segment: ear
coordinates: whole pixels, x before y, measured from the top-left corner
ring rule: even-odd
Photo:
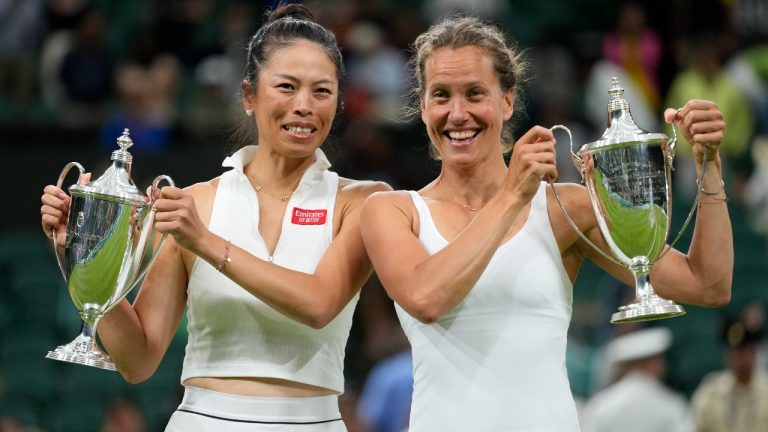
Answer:
[[[241,84],[242,97],[242,101],[244,110],[253,110],[253,106],[255,105],[255,92],[251,85],[250,81],[244,79]]]
[[[514,111],[514,88],[508,90],[504,95],[504,105],[505,103],[504,112],[504,120],[507,121],[511,118]]]

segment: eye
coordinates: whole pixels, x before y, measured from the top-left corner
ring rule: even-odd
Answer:
[[[333,94],[332,90],[330,88],[320,87],[315,90],[316,93],[326,94],[329,95]]]
[[[469,98],[472,99],[478,99],[482,98],[485,94],[484,90],[479,88],[472,88],[468,93]]]
[[[446,91],[442,90],[434,90],[431,94],[433,99],[434,99],[438,101],[443,101],[447,99],[448,98],[448,94]]]
[[[294,90],[294,86],[291,83],[285,82],[281,83],[278,83],[276,87],[283,90]]]

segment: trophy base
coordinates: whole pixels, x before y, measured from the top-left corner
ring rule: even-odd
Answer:
[[[611,323],[617,324],[656,320],[680,316],[685,314],[683,307],[669,300],[663,299],[655,295],[641,302],[632,303],[628,305],[620,307],[618,312],[614,313],[611,319]]]
[[[58,346],[54,351],[49,351],[45,358],[55,360],[61,361],[113,371],[117,370],[115,365],[111,360],[109,356],[101,351],[92,338],[81,335],[72,342],[66,345]]]

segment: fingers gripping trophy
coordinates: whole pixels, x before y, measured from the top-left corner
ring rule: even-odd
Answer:
[[[681,306],[656,295],[649,280],[652,265],[666,253],[677,242],[691,220],[701,191],[700,186],[693,206],[680,232],[669,246],[665,247],[671,220],[671,173],[677,136],[673,126],[673,139],[662,133],[649,133],[639,128],[632,119],[628,101],[622,97],[623,91],[617,78],[613,78],[609,94],[611,98],[608,104],[608,127],[598,141],[583,145],[575,154],[571,143],[571,156],[585,183],[600,230],[612,256],[593,244],[578,228],[563,206],[551,181],[550,185],[557,202],[569,223],[582,239],[608,259],[629,269],[635,278],[635,300],[630,304],[622,306],[612,316],[611,323],[625,323],[674,317],[686,313]],[[562,129],[571,136],[569,129],[557,124],[551,130]]]
[[[65,244],[58,244],[56,232],[53,236],[54,250],[71,298],[80,315],[83,323],[80,335],[67,345],[63,345],[48,353],[46,358],[112,370],[117,370],[108,355],[101,351],[96,341],[96,327],[100,319],[123,299],[142,278],[157,255],[166,236],[162,236],[153,251],[155,210],[154,205],[160,183],[164,181],[173,186],[174,182],[170,177],[163,175],[156,177],[152,183],[150,198],[140,192],[131,179],[132,156],[127,149],[133,145],[126,128],[123,135],[117,139],[118,149],[112,153],[111,164],[101,177],[87,184],[74,184],[68,188],[71,196]],[[77,168],[82,176],[85,170],[78,162],[71,162],[63,168],[56,185],[61,188],[67,173],[73,168]]]

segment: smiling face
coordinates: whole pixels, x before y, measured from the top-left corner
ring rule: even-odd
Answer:
[[[424,93],[421,97],[422,119],[426,126],[431,140],[444,162],[456,158],[463,160],[486,156],[495,152],[501,154],[501,135],[504,122],[512,116],[513,108],[514,90],[502,91],[499,78],[495,72],[492,57],[484,50],[473,45],[459,48],[443,47],[436,50],[426,59],[424,70]]]
[[[266,64],[259,72],[255,91],[244,82],[244,108],[253,111],[258,130],[258,143],[262,146],[272,149],[291,157],[309,157],[324,142],[328,135],[336,113],[339,89],[338,72],[333,62],[319,45],[308,41],[300,40],[272,52]]]

